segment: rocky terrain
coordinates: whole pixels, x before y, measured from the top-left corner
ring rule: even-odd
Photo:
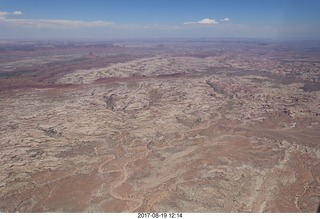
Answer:
[[[110,56],[110,48],[101,47],[99,57],[86,57],[86,53],[95,49],[90,47],[75,58],[87,58],[74,64],[71,58],[57,63],[57,57],[50,53],[35,65],[38,50],[34,51],[33,61],[23,59],[23,54],[16,60],[2,61],[0,82],[2,86],[0,94],[0,212],[316,212],[320,202],[320,51],[310,52],[303,47],[281,46],[267,43],[215,42],[180,42],[179,47],[170,42],[159,45],[154,42],[144,46],[111,47],[120,54]],[[31,73],[13,76],[16,67],[30,69]],[[49,69],[52,62],[59,66],[55,70]],[[46,66],[43,71],[35,70],[36,66]],[[18,61],[20,66],[13,66]],[[68,55],[69,50],[62,55]]]

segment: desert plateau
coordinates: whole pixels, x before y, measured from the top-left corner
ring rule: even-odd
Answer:
[[[0,40],[0,212],[235,212],[316,212],[320,203],[320,41],[290,41],[218,39],[168,39],[162,40],[76,41],[69,40],[62,41]]]

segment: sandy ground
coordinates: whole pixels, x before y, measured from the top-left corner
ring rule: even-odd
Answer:
[[[75,86],[20,89],[0,92],[0,212],[7,212],[293,212],[315,212],[320,202],[320,111],[320,91],[307,92],[303,90],[304,83],[297,81],[290,83],[277,82],[270,71],[270,76],[255,71],[239,74],[240,70],[222,69],[226,66],[214,57],[205,58],[156,56],[151,58],[144,58],[90,70],[79,70],[66,74],[57,80],[56,84],[73,84]]]

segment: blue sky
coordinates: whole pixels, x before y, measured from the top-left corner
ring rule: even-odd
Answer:
[[[231,37],[270,38],[301,38],[320,39],[320,0],[314,0],[191,0],[115,0],[111,1],[105,0],[43,0],[0,0],[0,38],[90,38],[107,39],[120,38],[185,37]]]

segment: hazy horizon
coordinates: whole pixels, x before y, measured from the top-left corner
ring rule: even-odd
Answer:
[[[0,39],[71,39],[126,39],[205,38],[250,38],[273,39],[320,39],[320,16],[318,12],[320,8],[320,1],[287,0],[258,2],[250,0],[240,1],[146,1],[142,0],[138,1],[71,1],[65,2],[60,0],[40,2],[32,0],[27,1],[9,0],[3,0],[0,9]]]

